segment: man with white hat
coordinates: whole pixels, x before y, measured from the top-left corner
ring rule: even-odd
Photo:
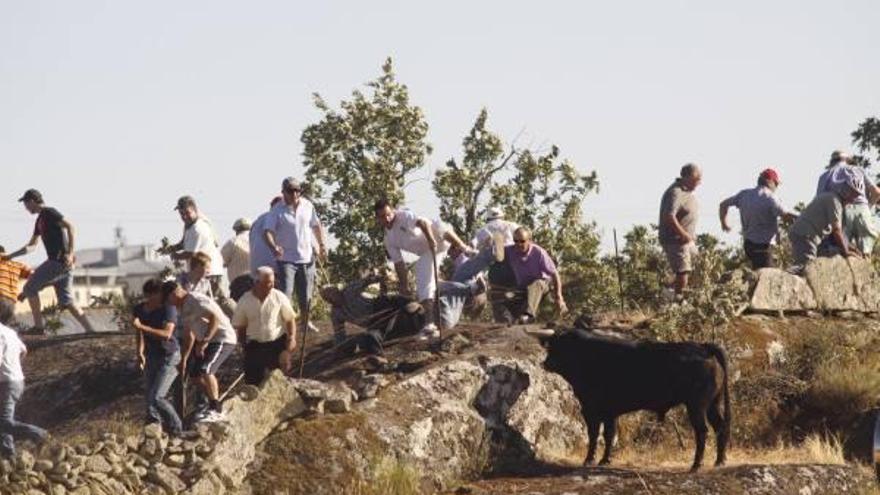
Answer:
[[[232,226],[235,236],[226,242],[220,251],[230,284],[231,297],[236,301],[244,293],[232,289],[243,286],[243,282],[238,280],[243,277],[246,280],[250,279],[250,256],[249,233],[251,226],[251,222],[246,218],[238,218]]]
[[[871,179],[862,166],[857,165],[852,156],[839,150],[834,150],[825,172],[820,176],[817,186],[817,195],[826,192],[831,192],[845,182],[850,175],[860,176],[864,184],[864,190],[851,203],[844,205],[843,233],[851,244],[868,256],[872,253],[876,240],[880,235],[880,228],[877,224],[871,207],[880,200],[880,190]],[[822,245],[828,245],[830,240],[825,240]]]
[[[452,278],[454,282],[468,283],[472,281],[495,261],[502,261],[504,248],[513,244],[513,232],[520,226],[515,223],[505,220],[503,211],[497,207],[491,207],[486,210],[486,223],[475,235],[470,244],[478,251],[477,255],[458,265]]]

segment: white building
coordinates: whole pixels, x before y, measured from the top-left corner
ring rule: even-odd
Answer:
[[[169,257],[158,255],[152,245],[135,245],[118,247],[85,249],[75,252],[76,262],[73,272],[73,295],[75,303],[81,306],[89,306],[93,297],[105,297],[113,294],[121,296],[140,296],[142,284],[148,279],[155,277],[167,268],[172,268],[173,264]]]

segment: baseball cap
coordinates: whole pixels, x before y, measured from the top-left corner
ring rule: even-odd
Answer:
[[[233,230],[237,232],[251,229],[251,223],[249,219],[241,217],[236,220],[233,225]]]
[[[292,177],[286,177],[282,183],[282,189],[289,189],[287,188],[298,190],[302,189],[301,185],[299,181]]]
[[[767,168],[760,173],[760,178],[767,180],[771,180],[779,185],[781,181],[778,174],[776,170],[772,168]]]
[[[179,198],[175,207],[174,210],[181,210],[189,206],[196,207],[196,203],[193,197],[189,196],[190,195],[186,195]]]
[[[23,195],[23,196],[18,199],[19,202],[23,202],[29,200],[34,201],[38,203],[42,203],[43,199],[42,195],[38,190],[34,189],[28,189]]]

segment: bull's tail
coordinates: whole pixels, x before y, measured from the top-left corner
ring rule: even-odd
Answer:
[[[704,344],[707,350],[719,363],[723,372],[723,390],[724,412],[723,420],[725,431],[729,439],[732,417],[729,389],[728,376],[728,362],[726,353],[723,348],[715,344]]]

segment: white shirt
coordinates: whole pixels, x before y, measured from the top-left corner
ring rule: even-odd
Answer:
[[[274,231],[276,244],[282,248],[283,252],[281,261],[292,263],[309,263],[313,261],[313,252],[312,243],[313,235],[312,228],[320,226],[319,219],[312,203],[305,198],[301,198],[295,210],[292,206],[282,202],[271,209],[265,223],[264,230]]]
[[[206,218],[199,216],[193,224],[185,228],[183,238],[183,251],[190,253],[203,252],[211,258],[210,275],[224,275],[224,269],[221,255],[215,233],[209,221]]]
[[[417,227],[417,221],[424,218],[418,217],[411,211],[407,209],[398,209],[395,213],[395,217],[390,229],[385,229],[384,244],[392,262],[396,263],[404,261],[402,252],[407,252],[420,257],[430,252],[427,240],[421,228]],[[443,224],[438,221],[430,223],[437,246],[437,253],[445,251],[445,243],[442,237],[443,230]]]
[[[21,364],[21,354],[26,351],[25,345],[20,339],[15,331],[0,323],[0,382],[5,382],[24,381],[24,376]]]
[[[494,235],[498,234],[503,237],[505,246],[513,245],[513,233],[520,226],[515,223],[500,218],[496,218],[486,223],[484,227],[479,230],[472,241],[472,246],[479,250],[485,249],[491,245]]]
[[[234,280],[240,276],[249,274],[250,270],[250,258],[249,231],[245,231],[238,234],[233,238],[226,242],[221,251],[223,262],[227,270],[227,275],[230,282]]]
[[[197,293],[188,293],[180,310],[180,314],[185,330],[194,332],[197,340],[205,340],[209,327],[208,322],[204,315],[208,312],[213,313],[218,320],[218,329],[211,343],[220,343],[237,344],[236,332],[228,318],[222,311],[215,301],[208,297]]]
[[[245,333],[248,341],[253,341],[265,343],[275,341],[285,333],[284,324],[295,320],[295,314],[289,298],[282,292],[276,289],[271,289],[265,300],[261,301],[250,291],[246,292],[239,300],[233,315],[232,322],[233,326],[237,328],[246,327]]]

